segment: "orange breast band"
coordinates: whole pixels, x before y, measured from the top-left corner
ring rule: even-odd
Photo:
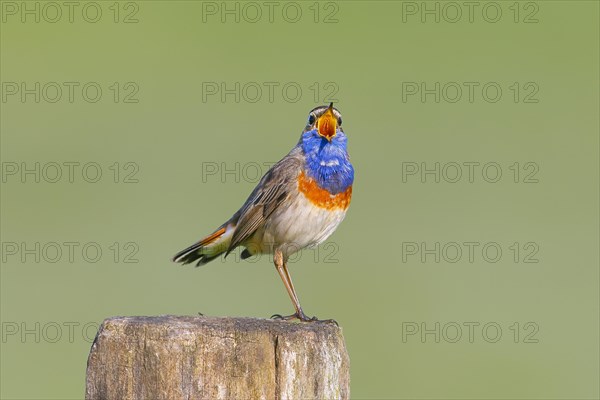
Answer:
[[[315,180],[305,175],[302,171],[298,178],[298,187],[300,192],[313,204],[318,207],[331,210],[338,209],[346,210],[350,203],[352,192],[352,186],[350,186],[343,192],[334,195],[319,186]]]

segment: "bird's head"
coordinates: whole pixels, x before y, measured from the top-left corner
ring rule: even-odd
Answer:
[[[340,112],[333,107],[333,102],[328,106],[319,106],[310,111],[307,123],[303,133],[314,130],[319,134],[318,135],[330,141],[335,137],[338,132],[343,132],[341,127],[342,119]]]

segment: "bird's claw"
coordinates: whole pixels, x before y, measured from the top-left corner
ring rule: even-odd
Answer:
[[[336,325],[338,328],[339,326],[339,325],[337,321],[333,319],[327,319],[325,320],[316,320],[317,322],[324,323],[332,323]]]
[[[310,318],[303,313],[299,314],[300,313],[295,313],[295,314],[284,316],[280,314],[275,314],[271,316],[271,319],[282,320],[287,321],[297,319],[303,322],[309,322],[328,323],[332,323],[339,327],[339,324],[333,319],[321,320],[314,316]]]

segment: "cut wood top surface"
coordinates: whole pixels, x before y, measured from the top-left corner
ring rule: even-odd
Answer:
[[[287,321],[272,319],[251,318],[243,317],[223,317],[163,315],[161,316],[120,316],[108,318],[102,322],[102,327],[106,328],[132,325],[137,326],[141,325],[174,329],[192,329],[196,328],[209,329],[234,329],[240,331],[254,331],[266,329],[278,333],[290,333],[307,332],[336,334],[341,332],[341,328],[333,323],[321,322],[313,322],[305,323],[293,321]]]

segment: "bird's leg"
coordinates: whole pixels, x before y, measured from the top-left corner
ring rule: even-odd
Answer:
[[[274,263],[277,270],[295,307],[296,313],[288,316],[283,316],[276,314],[272,318],[288,320],[294,319],[298,319],[304,322],[310,322],[314,321],[323,322],[334,322],[337,326],[337,322],[333,320],[325,320],[323,321],[319,320],[315,317],[310,318],[305,315],[302,309],[286,264],[282,253],[280,250],[276,250],[274,256]]]
[[[296,318],[301,320],[306,321],[310,320],[303,312],[299,301],[292,282],[286,267],[284,259],[283,254],[280,249],[276,249],[274,253],[274,262],[276,269],[280,276],[282,280],[290,298],[295,308],[296,312],[295,314],[288,316],[282,316],[277,314],[272,317],[274,318],[283,319],[287,320]]]
[[[287,264],[284,260],[283,265],[283,270],[285,274],[286,280],[288,281],[291,288],[291,292],[292,292],[295,298],[293,301],[296,307],[297,312],[299,308],[301,312],[302,311],[300,305],[298,297],[296,293],[294,285],[288,270],[287,268]]]

